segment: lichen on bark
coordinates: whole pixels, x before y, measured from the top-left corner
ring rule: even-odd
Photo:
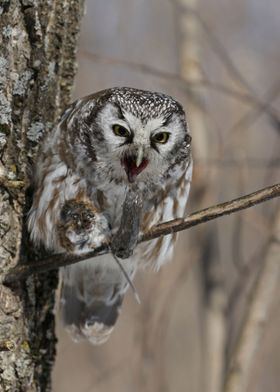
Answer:
[[[0,283],[8,271],[18,263],[37,257],[42,257],[42,251],[32,249],[25,228],[24,221],[29,205],[32,191],[31,187],[32,167],[42,135],[50,129],[70,99],[76,67],[75,56],[80,21],[83,11],[83,0],[1,0],[0,5]],[[57,280],[56,272],[29,278],[10,287],[0,284],[0,392],[30,392],[50,390],[50,374],[55,354],[54,318],[53,314],[54,296]]]

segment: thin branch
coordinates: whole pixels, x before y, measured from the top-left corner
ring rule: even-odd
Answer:
[[[259,108],[260,104],[257,98],[249,93],[243,92],[238,91],[238,90],[219,83],[210,81],[206,77],[199,80],[193,81],[187,80],[182,77],[178,74],[167,71],[161,70],[147,64],[141,63],[137,63],[121,59],[111,57],[107,57],[103,56],[83,50],[78,52],[82,55],[95,62],[98,62],[102,64],[123,67],[130,69],[136,72],[140,72],[144,74],[148,74],[155,77],[160,78],[171,81],[177,83],[179,88],[184,90],[188,90],[195,87],[197,88],[202,87],[212,89],[226,95],[241,101],[251,106]]]
[[[249,93],[254,97],[255,102],[259,108],[269,115],[278,123],[279,121],[279,116],[277,111],[269,103],[265,102],[259,98],[255,90],[243,75],[233,61],[229,54],[227,50],[223,45],[219,38],[215,35],[214,31],[210,28],[206,22],[201,16],[199,12],[191,7],[184,5],[183,9],[191,14],[196,17],[205,33],[205,37],[211,45],[214,52],[221,60],[226,68],[235,80],[239,82],[242,86],[246,88]]]
[[[246,165],[250,167],[250,169],[259,169],[276,168],[280,167],[280,158],[267,159],[250,157],[246,158],[226,158],[221,161],[221,157],[206,158],[202,158],[196,157],[196,165],[214,166],[219,169],[225,170],[227,168],[237,168],[239,169]]]
[[[139,242],[151,240],[160,236],[169,234],[184,230],[196,225],[239,211],[250,207],[276,197],[280,197],[280,183],[275,185],[271,186],[255,192],[232,200],[232,201],[225,202],[199,211],[192,214],[185,218],[178,219],[155,226],[141,237]]]
[[[230,133],[232,133],[239,129],[245,129],[251,127],[264,112],[271,116],[271,124],[275,129],[275,125],[279,123],[279,118],[274,115],[276,114],[271,114],[270,108],[273,102],[279,97],[280,91],[280,81],[276,81],[271,89],[266,94],[265,102],[256,107],[251,109],[234,124],[231,128]]]
[[[181,231],[205,222],[248,208],[266,201],[280,196],[280,184],[274,185],[244,196],[201,210],[183,218],[177,219],[153,226],[150,230],[140,236],[138,243],[151,240],[166,235]],[[4,280],[6,284],[11,283],[35,273],[45,272],[56,268],[76,263],[80,261],[102,255],[109,252],[108,244],[104,244],[103,246],[91,252],[82,255],[56,254],[48,258],[38,261],[34,261],[23,265],[19,265],[10,271],[6,276]]]

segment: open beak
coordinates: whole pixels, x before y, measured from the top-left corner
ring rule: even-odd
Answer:
[[[148,160],[144,157],[144,151],[142,146],[141,145],[138,149],[136,154],[128,155],[127,155],[123,158],[121,162],[126,172],[127,176],[129,182],[135,182],[136,177],[145,169],[148,164]]]

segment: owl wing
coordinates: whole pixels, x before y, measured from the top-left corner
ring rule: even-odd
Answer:
[[[61,176],[61,169],[56,172],[49,170],[47,178],[43,181],[34,196],[33,205],[29,217],[29,229],[34,242],[44,244],[46,248],[59,252],[65,252],[73,254],[79,254],[99,247],[104,241],[108,241],[110,233],[105,216],[88,198],[82,180],[80,183],[76,176],[67,175]],[[107,255],[88,260],[63,268],[60,273],[60,311],[64,325],[74,340],[88,339],[92,344],[100,344],[106,341],[117,319],[128,284],[126,278],[112,256]],[[127,259],[121,263],[132,280],[136,270],[136,264]]]
[[[192,176],[192,170],[193,166],[192,157],[190,156],[188,161],[182,164],[181,172],[176,179],[172,176],[166,181],[165,186],[154,203],[144,215],[144,218],[142,224],[142,232],[148,231],[151,227],[160,223],[168,221],[185,216],[187,202],[189,194]],[[159,270],[161,266],[172,258],[174,246],[176,239],[176,233],[157,238],[139,246],[136,254],[139,264],[144,267],[147,266],[151,266],[157,270]]]
[[[87,186],[84,179],[79,177],[75,172],[68,161],[70,155],[60,149],[66,145],[64,131],[67,120],[69,124],[81,102],[79,100],[66,111],[57,127],[48,135],[43,143],[37,162],[37,171],[35,179],[35,188],[32,207],[29,213],[28,226],[31,238],[35,244],[42,244],[48,249],[55,252],[80,253],[94,249],[109,238],[107,221],[102,212],[87,195]],[[128,283],[122,271],[111,256],[103,256],[63,268],[60,272],[60,310],[64,324],[75,340],[85,338],[96,344],[104,342],[108,337],[117,319],[125,292],[128,288]],[[127,259],[122,262],[129,277],[133,278],[136,268],[136,264]],[[90,108],[92,109],[94,102],[93,96],[90,96]],[[90,110],[84,105],[84,110]]]

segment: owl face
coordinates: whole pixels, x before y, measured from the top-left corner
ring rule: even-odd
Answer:
[[[101,97],[95,108],[95,114],[88,123],[92,131],[90,135],[91,141],[95,147],[97,164],[101,167],[109,168],[112,176],[126,182],[159,182],[173,169],[188,158],[190,154],[190,140],[183,110],[180,104],[168,96],[162,94],[127,88],[117,88],[106,90],[107,94]]]

